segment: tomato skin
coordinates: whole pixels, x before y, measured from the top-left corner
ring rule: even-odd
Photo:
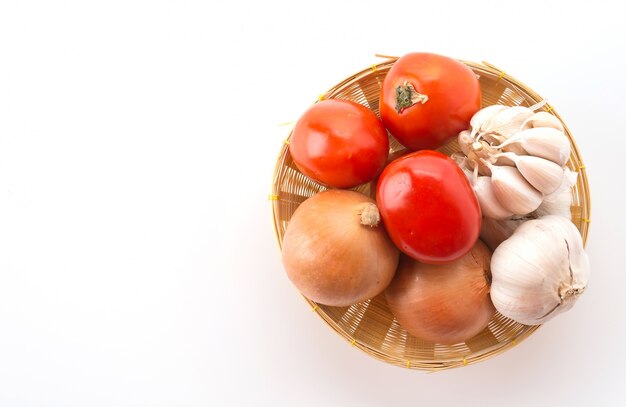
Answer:
[[[295,125],[290,142],[290,152],[296,165],[301,172],[316,181],[327,186],[337,188],[350,188],[369,181],[379,175],[385,165],[389,150],[389,141],[386,129],[373,111],[362,105],[347,100],[329,99],[315,104],[304,113]]]
[[[382,87],[379,108],[382,120],[385,126],[400,143],[412,150],[439,148],[460,132],[468,128],[471,117],[481,108],[481,89],[476,76],[470,68],[455,59],[431,53],[411,53],[403,56],[396,61],[386,76]],[[416,91],[427,96],[428,100],[423,104],[419,102],[398,112],[396,110],[396,89],[406,83],[411,84]]]
[[[422,150],[402,157],[389,164],[381,174],[377,187],[377,204],[386,229],[394,244],[404,253],[418,261],[431,264],[440,264],[457,260],[468,252],[474,245],[479,235],[481,224],[481,210],[475,195],[464,173],[452,159],[436,151]]]

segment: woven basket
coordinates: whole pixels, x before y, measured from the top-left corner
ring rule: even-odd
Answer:
[[[496,355],[516,345],[537,330],[539,326],[527,326],[508,319],[497,313],[484,331],[463,343],[452,345],[443,345],[424,341],[409,334],[397,322],[390,311],[383,294],[372,299],[347,307],[333,307],[315,303],[307,299],[310,306],[331,328],[345,338],[349,344],[376,358],[391,364],[408,368],[433,371],[457,367],[478,362]],[[282,148],[276,165],[271,196],[277,240],[280,246],[290,219],[299,204],[309,197],[326,188],[313,181],[298,171],[289,153],[289,137]],[[476,73],[481,87],[483,107],[495,104],[530,106],[544,99],[527,86],[488,63],[481,64],[462,61]],[[340,82],[318,99],[347,99],[368,106],[378,115],[379,95],[383,80],[397,58],[391,57],[386,61],[370,67]],[[586,243],[590,219],[590,194],[584,165],[578,149],[566,125],[565,130],[572,143],[571,157],[568,165],[571,170],[579,172],[578,181],[573,190],[572,219]],[[372,197],[375,189],[373,185],[365,184],[353,189]],[[456,139],[439,150],[447,154],[459,151]],[[403,147],[390,135],[390,148],[392,152]],[[561,118],[550,105],[546,104],[541,109]]]

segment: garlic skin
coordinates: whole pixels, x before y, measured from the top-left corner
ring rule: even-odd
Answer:
[[[458,138],[458,143],[461,150],[466,156],[469,154],[470,150],[470,146],[472,142],[471,134],[469,130],[464,130],[459,133]]]
[[[523,123],[535,113],[527,107],[521,106],[511,106],[498,112],[490,117],[481,127],[481,131],[487,133],[496,133],[507,138],[516,133],[520,130]]]
[[[482,128],[485,122],[489,121],[494,115],[508,108],[504,105],[491,105],[480,110],[472,117],[470,121],[470,125],[472,129],[471,136],[474,137],[478,133],[483,130]]]
[[[565,132],[564,127],[560,120],[555,116],[547,112],[541,111],[543,112],[538,112],[529,117],[522,125],[521,128],[522,130],[531,128],[546,127],[550,127]]]
[[[571,221],[559,216],[549,215],[533,220],[527,221],[517,228],[511,237],[499,245],[493,253],[491,265],[492,278],[491,297],[496,308],[503,316],[527,325],[539,325],[559,314],[570,309],[586,288],[589,277],[589,264],[580,234]]]

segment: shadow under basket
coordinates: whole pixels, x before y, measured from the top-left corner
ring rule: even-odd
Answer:
[[[532,334],[540,326],[527,326],[513,321],[497,313],[482,332],[467,341],[453,345],[444,345],[425,341],[413,336],[398,324],[388,307],[385,298],[383,293],[373,299],[346,307],[333,307],[315,303],[307,299],[312,311],[317,313],[325,323],[345,339],[348,344],[382,361],[407,368],[434,371],[462,366],[490,358],[514,346]],[[277,240],[280,246],[291,216],[301,202],[326,188],[310,179],[298,171],[289,153],[288,137],[280,152],[275,169],[271,199]],[[481,87],[483,107],[495,104],[531,106],[544,99],[522,83],[489,64],[461,61],[472,69],[477,76]],[[378,115],[379,95],[383,80],[397,58],[391,58],[384,62],[357,73],[334,86],[319,99],[347,99],[367,106]],[[585,167],[577,147],[565,123],[566,133],[572,144],[571,157],[567,164],[570,169],[579,173],[577,184],[573,187],[572,220],[586,243],[590,219],[590,196]],[[455,139],[439,150],[449,155],[460,150]],[[366,184],[352,189],[368,195],[374,194],[372,185]],[[404,148],[390,135],[390,152]],[[546,111],[562,119],[548,103],[538,110]]]

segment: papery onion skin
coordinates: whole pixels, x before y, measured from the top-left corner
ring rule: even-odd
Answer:
[[[392,243],[380,222],[375,226],[361,225],[361,216],[363,211],[378,213],[373,200],[357,192],[345,190],[327,190],[308,199],[300,205],[291,218],[282,243],[282,254],[284,267],[290,280],[303,295],[313,301],[330,306],[346,306],[372,298],[382,292],[392,280],[399,260],[399,251]]]
[[[489,296],[490,266],[491,253],[484,243],[478,240],[472,249],[463,257],[451,263],[443,265],[431,265],[418,262],[406,256],[402,256],[396,275],[386,291],[387,302],[397,321],[411,334],[426,341],[450,345],[466,341],[484,330],[494,315],[495,309]]]

